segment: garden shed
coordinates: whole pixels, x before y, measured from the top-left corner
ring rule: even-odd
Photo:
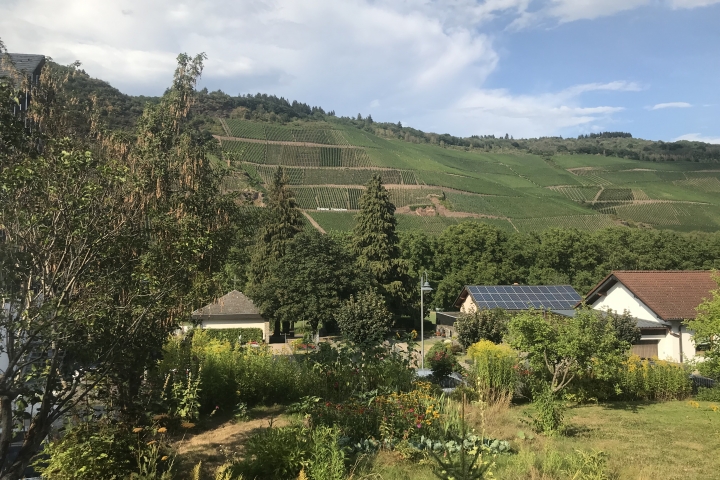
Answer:
[[[249,298],[241,292],[234,290],[217,299],[212,303],[205,306],[197,310],[192,313],[192,318],[194,322],[203,328],[212,329],[257,328],[262,330],[262,337],[264,341],[268,341],[269,329],[269,322],[262,317],[259,310]]]

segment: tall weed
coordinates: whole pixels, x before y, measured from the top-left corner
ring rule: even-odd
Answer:
[[[626,361],[623,368],[619,373],[619,385],[624,397],[631,400],[658,400],[662,401],[687,398],[692,392],[692,383],[689,377],[689,373],[685,366],[661,360],[643,360],[636,355],[632,355]]]
[[[473,384],[481,399],[492,404],[498,403],[509,404],[517,388],[521,372],[517,352],[507,345],[499,345],[487,340],[482,340],[468,347],[468,354],[473,361],[472,374]]]

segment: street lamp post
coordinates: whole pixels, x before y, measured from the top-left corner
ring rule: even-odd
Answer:
[[[424,292],[430,292],[433,290],[430,285],[427,279],[427,272],[425,271],[420,277],[421,308],[420,311],[421,333],[420,331],[421,339],[421,369],[424,369]]]

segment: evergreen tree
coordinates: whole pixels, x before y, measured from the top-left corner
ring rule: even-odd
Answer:
[[[268,316],[273,317],[271,296],[275,295],[275,291],[269,291],[267,284],[272,264],[284,256],[288,242],[298,233],[302,231],[302,214],[299,209],[293,192],[287,186],[288,181],[284,169],[279,166],[274,175],[268,198],[268,218],[260,231],[258,240],[251,258],[248,274],[249,285],[246,293],[253,299],[263,313]],[[274,324],[274,335],[280,335],[280,319],[276,317]],[[289,325],[285,325],[286,332]]]
[[[399,240],[396,232],[395,205],[390,201],[389,193],[382,183],[380,175],[374,175],[366,186],[366,190],[359,199],[360,212],[356,215],[351,248],[361,266],[368,269],[381,288],[381,292],[385,295],[389,305],[396,313],[403,308],[405,301],[404,285],[408,285],[409,281],[404,264],[400,259]]]

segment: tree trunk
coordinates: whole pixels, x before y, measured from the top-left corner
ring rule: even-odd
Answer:
[[[0,436],[0,468],[5,464],[8,451],[12,440],[13,434],[12,411],[12,399],[8,396],[2,396],[0,399],[0,428],[2,428],[2,433]]]
[[[23,478],[25,469],[28,467],[35,456],[39,451],[42,442],[49,432],[51,425],[48,421],[47,416],[43,416],[42,420],[36,417],[30,427],[29,431],[26,433],[23,444],[17,456],[11,465],[7,465],[7,458],[0,476],[0,480],[18,480]]]

